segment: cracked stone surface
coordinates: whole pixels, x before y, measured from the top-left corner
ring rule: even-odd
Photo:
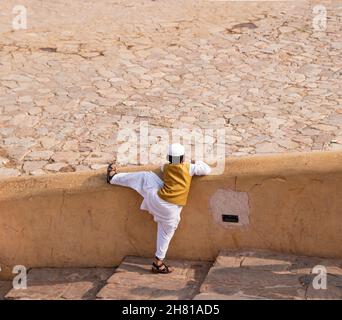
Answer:
[[[211,265],[210,262],[181,260],[169,260],[167,263],[175,269],[171,274],[155,274],[151,272],[151,262],[154,259],[148,258],[129,256],[125,258],[116,271],[107,281],[107,283],[97,295],[97,299],[114,300],[155,300],[159,299],[164,300],[188,300],[193,298],[198,293],[199,288],[205,277]]]
[[[28,274],[28,289],[12,290],[10,281],[0,281],[0,299],[28,299],[53,300],[57,299],[82,300],[96,299],[113,300],[155,300],[159,299],[180,300],[210,300],[283,299],[309,300],[314,299],[342,299],[342,260],[282,254],[274,252],[257,250],[249,251],[238,251],[222,250],[216,259],[213,266],[211,262],[180,260],[168,260],[168,264],[175,269],[171,274],[155,274],[151,272],[151,258],[129,256],[125,257],[118,268],[35,268],[30,270]],[[315,289],[313,283],[318,271],[313,271],[315,266],[324,266],[327,273],[326,289]]]
[[[12,289],[5,295],[5,299],[14,300],[88,300],[95,299],[96,295],[106,282],[107,279],[112,275],[115,270],[114,268],[40,268],[34,268],[29,271],[27,277],[27,289]]]
[[[207,299],[212,300],[277,299],[294,299],[298,300],[325,299],[342,299],[342,260],[337,260],[279,254],[273,252],[261,251],[247,251],[243,252],[229,251],[222,251],[217,258],[215,264],[210,270],[205,280],[201,285],[200,292],[194,299],[199,300]],[[314,266],[325,266],[327,274],[327,289],[315,289],[313,285],[313,280],[318,274],[313,272]]]
[[[312,26],[315,1],[291,2],[262,2],[182,1],[84,0],[44,2],[33,0],[21,1],[27,8],[28,30],[12,31],[13,8],[18,2],[10,0],[0,2],[0,176],[38,175],[49,173],[102,169],[115,156],[121,165],[128,162],[118,156],[118,134],[122,128],[139,133],[141,121],[147,121],[149,128],[176,128],[225,128],[225,154],[236,156],[264,153],[323,150],[342,150],[342,57],[342,3],[338,1],[319,1],[327,10],[327,27],[325,31],[316,31]],[[148,146],[159,145],[157,138],[148,140]],[[151,150],[152,154],[158,154],[158,147]],[[141,159],[127,163],[140,164]]]

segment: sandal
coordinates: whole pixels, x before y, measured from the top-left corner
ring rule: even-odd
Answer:
[[[152,272],[155,273],[160,273],[165,274],[170,273],[173,271],[171,270],[170,270],[169,266],[162,262],[162,264],[158,266],[155,262],[153,262],[152,267]]]
[[[109,164],[107,168],[107,183],[110,183],[111,180],[116,173],[117,175],[117,169],[114,163],[110,164]],[[114,174],[112,176],[111,174],[114,170]]]

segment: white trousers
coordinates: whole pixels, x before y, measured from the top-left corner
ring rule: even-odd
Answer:
[[[154,217],[154,219],[157,223],[157,236],[155,256],[161,260],[165,258],[169,245],[180,220],[180,213],[183,207],[169,203],[160,198],[157,193],[159,189],[163,186],[163,182],[155,173],[151,172],[141,171],[142,172],[122,173],[118,173],[111,179],[110,184],[129,187],[137,191],[144,199],[141,206],[141,209],[149,211]]]

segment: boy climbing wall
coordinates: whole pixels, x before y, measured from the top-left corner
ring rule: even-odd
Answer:
[[[150,171],[133,172],[129,173],[118,172],[117,167],[113,164],[109,165],[107,171],[107,182],[114,185],[129,187],[137,191],[144,199],[140,208],[148,211],[154,216],[154,220],[157,224],[157,239],[155,256],[155,260],[152,264],[152,271],[156,273],[169,273],[173,270],[163,262],[165,258],[170,242],[179,223],[181,209],[186,205],[191,182],[193,175],[210,175],[211,169],[207,164],[202,161],[197,161],[193,163],[188,163],[184,162],[184,147],[180,144],[176,143],[170,145],[167,157],[168,163],[162,167],[164,181],[161,180],[158,175]]]

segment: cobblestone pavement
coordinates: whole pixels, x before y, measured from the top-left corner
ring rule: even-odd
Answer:
[[[12,30],[13,8],[19,2],[8,0],[0,2],[0,176],[37,175],[46,173],[77,171],[102,168],[118,152],[118,134],[121,129],[130,129],[138,133],[143,120],[151,128],[200,128],[225,128],[225,154],[234,156],[263,153],[342,149],[342,58],[342,1],[273,1],[245,2],[190,0],[185,1],[151,0],[108,0],[94,1],[90,0],[20,1],[27,9],[27,30]],[[313,26],[313,9],[317,4],[324,5],[327,11],[326,31],[317,31]],[[147,141],[149,145],[159,145],[159,137]]]

